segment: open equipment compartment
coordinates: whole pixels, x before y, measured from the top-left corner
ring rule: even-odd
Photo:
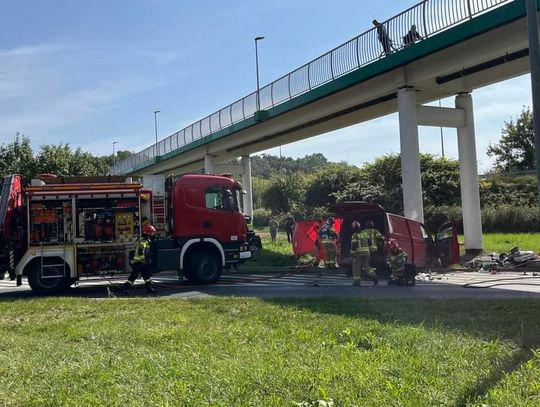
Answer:
[[[55,247],[65,252],[69,251],[74,254],[72,261],[67,264],[70,270],[70,277],[76,279],[81,276],[123,273],[129,272],[129,252],[140,235],[142,212],[141,204],[148,201],[149,192],[142,192],[140,183],[124,182],[103,182],[88,184],[76,183],[55,183],[49,180],[27,188],[28,226],[28,245],[42,252],[48,251]]]

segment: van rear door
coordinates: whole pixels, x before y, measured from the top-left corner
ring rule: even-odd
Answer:
[[[408,254],[408,262],[420,267],[426,266],[427,260],[427,252],[426,235],[422,225],[418,222],[398,215],[391,214],[387,214],[388,224],[388,237],[397,241],[401,249],[402,249]]]
[[[460,258],[458,238],[457,237],[457,228],[454,221],[448,221],[439,227],[435,240],[435,247],[437,254],[441,261],[441,265],[444,266],[451,264],[459,263]]]
[[[415,254],[414,247],[411,240],[406,218],[393,214],[387,213],[388,225],[388,237],[397,241],[401,249],[405,251],[408,255],[408,263],[414,263],[415,258]]]
[[[418,267],[425,267],[427,263],[427,252],[426,237],[423,227],[420,223],[410,219],[407,219],[407,223],[411,240],[411,242],[414,252],[414,261],[409,261],[414,264]]]

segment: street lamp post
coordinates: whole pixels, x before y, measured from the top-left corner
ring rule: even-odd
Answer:
[[[117,164],[116,163],[115,149],[115,145],[119,142],[116,141],[113,141],[112,146],[113,165]]]
[[[266,37],[262,36],[260,36],[255,38],[255,42],[256,70],[257,87],[256,98],[256,111],[260,111],[260,91],[259,74],[258,53],[258,41],[262,40]]]
[[[155,110],[157,111],[154,111],[155,132],[155,146],[156,156],[159,155],[158,146],[158,131],[157,118],[157,114],[161,112],[160,110]]]
[[[440,126],[440,134],[441,144],[442,156],[443,160],[445,158],[444,145],[443,128],[444,127]],[[439,108],[441,108],[441,101],[439,98]]]

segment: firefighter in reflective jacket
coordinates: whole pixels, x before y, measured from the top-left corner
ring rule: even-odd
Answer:
[[[398,280],[404,277],[405,264],[408,256],[406,252],[401,249],[397,241],[392,238],[389,243],[390,252],[387,258],[387,264],[391,271],[391,276],[389,277],[393,280]]]
[[[336,260],[336,256],[337,252],[336,247],[337,234],[333,227],[335,220],[333,217],[329,217],[325,223],[321,227],[319,231],[319,236],[325,251],[326,256],[326,260],[325,262],[326,268],[333,268],[337,267]]]
[[[368,236],[368,242],[371,255],[379,250],[379,244],[383,242],[383,237],[381,233],[374,227],[374,223],[371,219],[366,222],[366,227],[364,231]]]
[[[361,224],[357,221],[353,221],[351,225],[352,230],[351,245],[351,252],[353,259],[353,285],[360,286],[362,277],[364,277],[372,280],[375,285],[379,282],[374,271],[369,267],[370,255],[370,250],[369,237],[365,230],[361,230]]]
[[[132,262],[132,271],[124,285],[124,293],[128,295],[134,286],[134,282],[140,274],[144,280],[146,288],[146,292],[150,294],[156,292],[156,290],[152,285],[149,257],[150,257],[151,239],[156,230],[152,224],[148,223],[142,227],[143,229],[141,238],[137,240],[134,256]]]

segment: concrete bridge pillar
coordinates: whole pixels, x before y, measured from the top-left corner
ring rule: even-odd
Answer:
[[[404,216],[421,222],[424,222],[422,191],[419,149],[418,126],[418,120],[415,90],[411,88],[403,88],[398,91],[399,124],[400,134],[401,158],[402,180],[404,211]]]
[[[252,186],[251,165],[251,161],[249,156],[242,156],[241,163],[243,167],[242,178],[242,185],[246,192],[243,203],[244,213],[252,218],[253,216],[253,197]]]
[[[215,172],[213,158],[211,155],[208,154],[204,156],[204,168],[205,174],[214,174]]]
[[[455,108],[464,110],[464,126],[457,127],[461,190],[462,210],[463,224],[466,250],[483,250],[483,243],[481,213],[476,150],[472,96],[468,93],[462,93],[455,97]]]

